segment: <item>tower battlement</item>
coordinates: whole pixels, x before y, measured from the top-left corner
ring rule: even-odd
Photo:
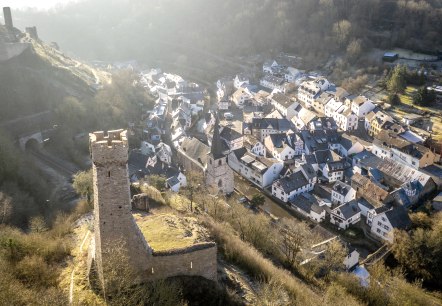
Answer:
[[[90,148],[91,156],[93,163],[97,165],[101,165],[111,163],[126,163],[128,159],[128,148],[127,131],[122,129],[116,130],[108,131],[107,135],[102,131],[95,132],[89,134],[90,140]]]

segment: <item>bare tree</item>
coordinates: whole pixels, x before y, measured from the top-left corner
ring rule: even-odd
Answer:
[[[3,223],[7,223],[10,219],[13,211],[12,202],[11,198],[4,194],[5,193],[0,192],[0,224]]]
[[[298,260],[299,255],[302,250],[310,247],[314,242],[314,236],[308,226],[305,222],[300,222],[290,219],[283,219],[282,222],[281,236],[280,249],[286,260],[286,262],[289,266],[293,266]]]

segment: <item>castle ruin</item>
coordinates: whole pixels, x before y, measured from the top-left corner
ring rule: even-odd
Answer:
[[[3,7],[3,11],[5,26],[9,29],[13,29],[13,23],[11,11],[10,7]]]
[[[217,274],[217,250],[215,242],[202,243],[181,249],[176,249],[164,252],[156,252],[149,245],[137,225],[132,215],[129,180],[127,167],[128,155],[128,142],[125,130],[109,131],[107,135],[103,132],[95,132],[90,134],[90,148],[93,165],[94,211],[94,237],[90,247],[90,268],[95,267],[91,271],[97,272],[100,285],[104,290],[106,281],[106,270],[102,268],[109,260],[112,248],[120,247],[124,249],[130,265],[137,274],[137,279],[133,282],[140,282],[166,278],[180,275],[201,276],[216,282]]]

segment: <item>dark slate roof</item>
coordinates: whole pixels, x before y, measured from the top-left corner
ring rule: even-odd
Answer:
[[[148,166],[146,169],[146,174],[149,175],[160,175],[165,177],[168,178],[175,176],[176,176],[180,173],[179,169],[167,165],[159,160],[154,164],[156,165],[152,166]]]
[[[132,150],[129,154],[128,163],[128,167],[129,175],[131,175],[135,173],[139,170],[143,170],[142,171],[146,169],[146,166],[149,156],[143,154],[138,150]]]
[[[344,196],[344,197],[348,194],[352,187],[340,181],[336,181],[333,187],[333,189],[335,192],[340,194]]]
[[[227,141],[231,141],[243,137],[243,135],[235,130],[229,127],[224,127],[221,132],[220,135],[221,139],[223,139]]]
[[[306,176],[307,180],[310,180],[318,176],[317,175],[317,174],[313,167],[312,168],[311,164],[304,164],[300,167],[303,169]]]
[[[291,129],[291,123],[287,119],[267,118],[253,118],[252,121],[252,129],[271,129],[278,130],[282,132],[283,132],[287,131]]]
[[[282,188],[284,192],[289,193],[302,187],[309,184],[308,183],[308,182],[304,175],[301,171],[299,171],[292,174],[277,181],[276,182],[277,185]]]
[[[243,147],[232,151],[235,155],[238,160],[239,160],[247,153],[247,149]]]
[[[374,206],[368,202],[365,198],[362,197],[356,200],[358,204],[363,206],[370,210],[375,208],[374,207]]]
[[[309,193],[302,193],[302,194],[295,196],[290,202],[292,206],[296,206],[307,214],[310,214],[311,210],[319,214],[323,212],[324,208],[320,207],[316,198],[316,197]]]
[[[340,211],[343,217],[347,220],[355,215],[361,211],[356,200],[353,200],[349,202],[342,205],[335,209]]]
[[[167,184],[172,187],[173,186],[174,186],[180,183],[179,178],[178,180],[177,176],[173,176],[167,179]]]
[[[214,159],[218,159],[224,157],[223,151],[224,151],[220,135],[219,128],[219,118],[217,114],[214,128],[213,133],[212,144],[210,152],[213,155]]]
[[[411,221],[409,217],[406,209],[401,206],[397,207],[395,207],[390,210],[385,212],[386,217],[387,217],[391,224],[394,228],[403,229],[407,229],[411,225]]]

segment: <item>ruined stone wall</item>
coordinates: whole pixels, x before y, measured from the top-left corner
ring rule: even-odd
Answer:
[[[193,276],[201,276],[213,281],[217,281],[217,248],[215,243],[205,243],[182,249],[171,252],[154,252],[152,259],[148,264],[148,267],[146,271],[146,280],[152,280],[161,279],[169,277],[182,275]]]
[[[29,43],[4,43],[0,42],[0,62],[2,62],[7,61],[20,55],[31,46]]]

